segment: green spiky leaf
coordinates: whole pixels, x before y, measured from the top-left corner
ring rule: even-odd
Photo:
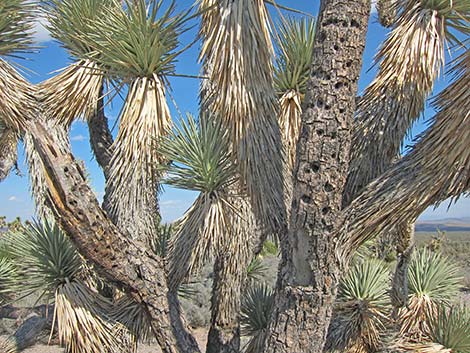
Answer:
[[[0,5],[0,55],[3,56],[12,55],[15,53],[21,53],[30,52],[32,41],[31,37],[35,14],[35,8],[37,5],[34,1],[18,0],[3,0]]]
[[[119,11],[113,11],[98,19],[89,23],[91,35],[87,39],[87,44],[98,51],[100,63],[107,67],[110,74],[122,79],[142,77],[153,78],[156,74],[161,78],[174,72],[176,59],[181,52],[179,48],[179,36],[184,32],[189,10],[175,15],[175,4],[173,0],[165,10],[162,0],[138,0],[136,1],[125,1],[125,8]],[[93,55],[89,59],[96,59]]]
[[[83,264],[81,259],[76,249],[66,235],[57,226],[46,221],[43,223],[34,222],[22,232],[18,232],[14,233],[9,236],[9,245],[12,253],[24,279],[22,287],[20,291],[25,293],[37,291],[52,297],[58,287],[73,280],[81,273]]]
[[[445,257],[437,253],[432,252],[427,249],[421,249],[415,253],[410,262],[408,274],[409,280],[409,290],[410,296],[427,296],[436,301],[452,301],[456,296],[461,286],[462,279],[459,268]]]
[[[182,121],[180,127],[175,127],[173,132],[160,143],[160,152],[164,157],[172,162],[169,167],[168,174],[164,179],[164,183],[180,188],[210,193],[219,190],[227,186],[233,181],[235,173],[235,168],[231,160],[227,132],[222,130],[221,125],[218,121],[202,123],[199,127],[192,115],[188,115],[187,122]]]
[[[449,308],[441,304],[434,315],[429,315],[427,319],[429,323],[429,338],[433,343],[437,343],[456,353],[470,353],[470,312],[467,307],[455,306]]]
[[[275,71],[275,76],[274,83],[279,96],[290,90],[294,90],[304,94],[309,76],[313,53],[313,45],[315,30],[315,25],[314,20],[305,18],[299,20],[290,18],[280,23],[277,43],[279,50],[279,54]]]
[[[90,31],[95,28],[89,25],[100,18],[106,17],[113,12],[120,10],[120,2],[115,0],[51,0],[45,3],[44,7],[49,24],[48,27],[52,37],[58,40],[68,50],[70,54],[78,58],[83,58],[91,52],[93,52],[93,48],[90,44],[89,38],[91,34]]]

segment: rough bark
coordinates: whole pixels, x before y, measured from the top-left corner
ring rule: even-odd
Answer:
[[[90,138],[90,143],[97,162],[103,171],[106,180],[108,180],[109,174],[109,166],[112,156],[112,150],[113,138],[108,125],[108,120],[104,112],[103,97],[101,97],[98,102],[96,112],[89,118],[88,123]],[[100,96],[102,96],[102,89],[101,88]]]
[[[397,15],[397,0],[377,0],[376,5],[379,21],[381,25],[388,28],[392,26],[395,22]]]
[[[17,150],[18,138],[16,133],[12,130],[5,127],[0,126],[0,182],[4,180],[8,176],[12,169],[17,169]]]
[[[214,268],[214,278],[211,305],[211,324],[208,336],[208,341],[206,353],[238,353],[240,350],[240,325],[239,318],[242,282],[240,276],[233,272],[240,272],[243,264],[238,263],[234,264],[233,258],[237,255],[234,254],[222,254],[216,258]]]
[[[49,134],[41,123],[37,121],[30,124],[30,130],[35,146],[44,166],[48,189],[47,200],[50,205],[56,219],[72,240],[84,257],[96,265],[98,269],[111,281],[123,289],[135,300],[143,305],[151,320],[152,330],[163,352],[199,352],[196,342],[182,327],[172,323],[164,268],[161,259],[150,252],[140,243],[127,238],[112,224],[98,204],[94,194],[87,184],[81,168],[66,149],[59,148],[53,136]]]
[[[211,324],[208,336],[208,341],[206,353],[236,353],[240,351],[240,321],[241,297],[246,281],[247,269],[254,253],[255,243],[259,243],[259,236],[252,231],[257,228],[253,212],[247,197],[240,193],[240,185],[236,182],[231,188],[231,195],[228,200],[236,211],[228,214],[227,220],[229,226],[221,247],[217,252],[214,267],[214,274],[211,304]]]
[[[414,238],[414,231],[415,223],[408,223],[406,224],[401,224],[396,227],[397,255],[397,262],[392,280],[391,299],[393,307],[393,316],[396,316],[400,308],[406,306],[408,302],[408,267],[413,250],[414,244],[413,242]]]
[[[304,104],[301,135],[298,148],[290,226],[288,234],[281,240],[283,257],[278,280],[274,309],[268,335],[266,352],[322,352],[331,316],[339,279],[340,262],[336,256],[336,229],[341,212],[342,195],[348,169],[349,151],[358,77],[360,72],[371,1],[363,0],[352,3],[339,0],[323,0],[321,5],[314,48],[312,71]]]

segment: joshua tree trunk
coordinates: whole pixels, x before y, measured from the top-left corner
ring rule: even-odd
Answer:
[[[391,298],[393,307],[393,314],[395,317],[400,308],[407,305],[408,299],[408,265],[413,251],[414,229],[415,224],[412,222],[401,224],[396,227],[397,259],[397,262],[392,282]]]
[[[17,166],[17,149],[18,139],[16,134],[13,130],[5,128],[0,128],[0,182],[4,180],[9,174],[11,170]]]
[[[104,113],[103,96],[98,101],[96,112],[88,119],[88,123],[90,138],[90,143],[97,162],[103,171],[105,179],[108,180],[110,171],[109,168],[112,155],[112,150],[113,138],[108,125],[108,120]],[[103,86],[100,92],[101,97],[103,93]]]
[[[352,3],[339,0],[323,0],[321,5],[315,40],[312,71],[305,100],[300,141],[298,146],[291,217],[289,231],[282,241],[282,260],[277,287],[275,305],[268,335],[266,352],[322,352],[324,345],[339,281],[340,262],[336,255],[336,231],[341,213],[342,194],[348,170],[350,141],[358,79],[361,67],[371,1],[362,0]]]
[[[67,233],[85,258],[95,264],[108,279],[123,289],[135,300],[143,305],[151,320],[152,330],[164,353],[199,352],[196,342],[185,329],[184,324],[172,317],[169,302],[176,300],[168,294],[163,263],[161,259],[151,253],[141,244],[122,235],[107,217],[99,206],[93,193],[87,184],[81,169],[68,150],[59,147],[53,136],[49,135],[39,121],[30,124],[30,131],[36,149],[43,163],[48,188],[46,199],[56,219]]]
[[[230,186],[232,195],[229,201],[237,211],[228,213],[228,222],[230,230],[224,240],[224,244],[217,252],[214,267],[214,279],[211,303],[211,322],[206,353],[238,353],[240,349],[240,323],[241,295],[246,283],[247,268],[254,255],[254,249],[259,241],[256,231],[256,224],[250,203],[244,195],[240,193],[240,186],[238,182]]]
[[[206,353],[238,353],[240,350],[240,322],[239,318],[242,283],[244,279],[240,274],[243,270],[238,262],[234,260],[234,254],[221,254],[215,259],[214,272],[214,279],[211,308],[211,325],[208,336],[208,341]]]

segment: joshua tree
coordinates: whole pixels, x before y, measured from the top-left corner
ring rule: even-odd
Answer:
[[[409,235],[410,226],[427,206],[464,194],[470,186],[469,75],[470,52],[461,49],[452,66],[455,81],[434,100],[438,111],[431,125],[408,155],[398,158],[403,139],[423,109],[444,64],[444,49],[447,44],[458,44],[468,33],[470,13],[469,0],[380,0],[381,19],[392,28],[377,57],[380,72],[361,98],[356,97],[371,4],[369,0],[354,1],[322,0],[313,42],[299,40],[304,49],[294,61],[303,75],[285,80],[273,67],[268,13],[263,0],[200,0],[203,75],[199,128],[192,119],[180,130],[170,134],[171,122],[165,97],[168,75],[173,75],[179,35],[184,29],[186,14],[172,15],[172,6],[160,16],[162,2],[138,0],[130,3],[96,0],[51,1],[46,7],[52,33],[68,50],[77,62],[54,78],[34,87],[3,59],[0,63],[1,150],[8,149],[10,153],[1,156],[1,177],[9,171],[15,158],[11,144],[22,138],[27,146],[32,188],[40,214],[54,216],[84,258],[126,294],[126,298],[148,322],[164,352],[195,352],[199,350],[182,319],[175,291],[190,271],[197,268],[203,257],[214,254],[216,264],[211,332],[208,351],[238,351],[240,292],[247,266],[267,235],[274,234],[280,238],[282,257],[271,320],[267,330],[265,352],[323,352],[340,279],[354,251],[383,231],[394,231],[403,238]],[[167,158],[178,162],[169,168],[169,181],[202,192],[182,221],[170,249],[168,277],[162,259],[143,244],[155,232],[158,209],[157,190]],[[85,179],[82,166],[73,159],[68,141],[68,126],[76,117],[84,117],[89,123],[92,146],[107,179],[105,203],[101,208]],[[0,15],[0,55],[27,50],[30,41],[25,33],[31,27],[32,5],[29,1],[8,0]],[[117,140],[113,143],[103,111],[104,78],[129,89],[120,122]],[[279,69],[292,69],[285,38],[295,25],[283,24]],[[186,159],[185,154],[213,158],[215,170]],[[298,32],[313,33],[312,25],[300,25]],[[189,252],[181,253],[181,244],[189,244]],[[169,139],[162,149],[154,145]],[[192,143],[199,140],[203,149]]]

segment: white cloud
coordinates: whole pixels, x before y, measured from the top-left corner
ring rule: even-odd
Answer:
[[[15,196],[10,196],[8,199],[8,201],[14,202],[18,202],[19,201],[17,197]]]
[[[47,28],[48,20],[43,17],[38,17],[34,25],[33,30],[33,41],[37,44],[44,43],[52,40],[50,33]]]
[[[76,141],[81,142],[86,140],[86,137],[84,135],[80,134],[78,135],[76,135],[71,137],[71,141]]]
[[[167,206],[165,207],[172,206],[176,206],[181,204],[181,201],[179,200],[165,200],[160,202],[160,206]]]

